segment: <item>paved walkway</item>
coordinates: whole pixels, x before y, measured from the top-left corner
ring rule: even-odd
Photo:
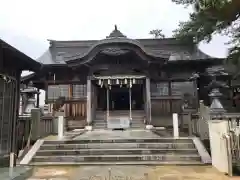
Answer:
[[[154,180],[225,180],[240,179],[240,177],[234,177],[230,178],[218,172],[212,167],[200,166],[160,166],[156,167],[142,166],[80,166],[82,167],[76,166],[73,167],[70,166],[66,167],[38,167],[33,170],[33,174],[31,178],[28,178],[28,180],[94,180]]]
[[[135,138],[133,139],[152,138],[159,138],[159,136],[148,130],[127,130],[123,131],[115,130],[117,131],[107,130],[95,130],[93,131],[88,131],[81,135],[74,138],[75,140],[88,139],[101,139],[99,140],[108,139],[128,139]]]

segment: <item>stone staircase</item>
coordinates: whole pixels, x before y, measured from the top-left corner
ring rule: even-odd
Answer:
[[[32,154],[32,158],[28,161],[27,165],[72,165],[76,164],[89,165],[126,164],[138,164],[149,165],[153,164],[158,165],[170,164],[179,165],[204,165],[203,160],[193,139],[189,138],[182,138],[178,139],[168,138],[161,138],[157,139],[135,139],[93,140],[79,140],[57,141],[44,140],[35,153]]]
[[[143,128],[145,127],[144,122],[145,112],[140,110],[133,110],[132,113],[132,122],[130,127],[133,128]],[[107,129],[106,112],[107,111],[97,111],[96,113],[96,117],[94,121],[93,122],[93,129]],[[118,118],[123,117],[129,117],[129,111],[110,111],[110,115],[109,120]]]

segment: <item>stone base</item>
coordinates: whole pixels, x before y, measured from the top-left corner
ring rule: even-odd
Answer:
[[[149,130],[154,129],[154,126],[152,125],[146,125],[146,129]]]
[[[90,131],[92,131],[92,126],[85,126],[85,130]]]

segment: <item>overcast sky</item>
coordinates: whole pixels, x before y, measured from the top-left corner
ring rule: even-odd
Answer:
[[[99,39],[104,39],[114,28],[115,23],[121,32],[130,38],[151,38],[149,31],[157,28],[162,29],[164,34],[168,37],[172,37],[172,31],[176,29],[179,21],[188,20],[191,9],[186,9],[182,6],[176,5],[169,0],[0,0],[1,9],[0,12],[0,38],[6,41],[31,57],[35,59],[41,55],[48,47],[47,39],[62,40],[76,40]],[[204,52],[212,56],[219,57],[226,57],[227,49],[224,44],[229,40],[225,37],[219,36],[215,36],[210,44],[201,43],[200,47]]]

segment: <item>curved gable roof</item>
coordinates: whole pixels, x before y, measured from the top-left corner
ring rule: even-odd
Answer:
[[[128,46],[132,46],[139,49],[142,53],[148,56],[152,57],[157,61],[160,59],[165,59],[169,61],[190,60],[215,59],[217,59],[208,55],[204,53],[194,44],[184,44],[176,39],[175,38],[155,39],[129,39],[118,30],[115,25],[115,28],[106,39],[101,40],[69,41],[60,41],[50,40],[50,46],[48,50],[37,60],[45,64],[65,64],[69,61],[73,61],[77,59],[80,59],[85,57],[98,48],[100,49],[106,45],[107,46],[115,45],[116,46],[123,46],[124,44]]]

